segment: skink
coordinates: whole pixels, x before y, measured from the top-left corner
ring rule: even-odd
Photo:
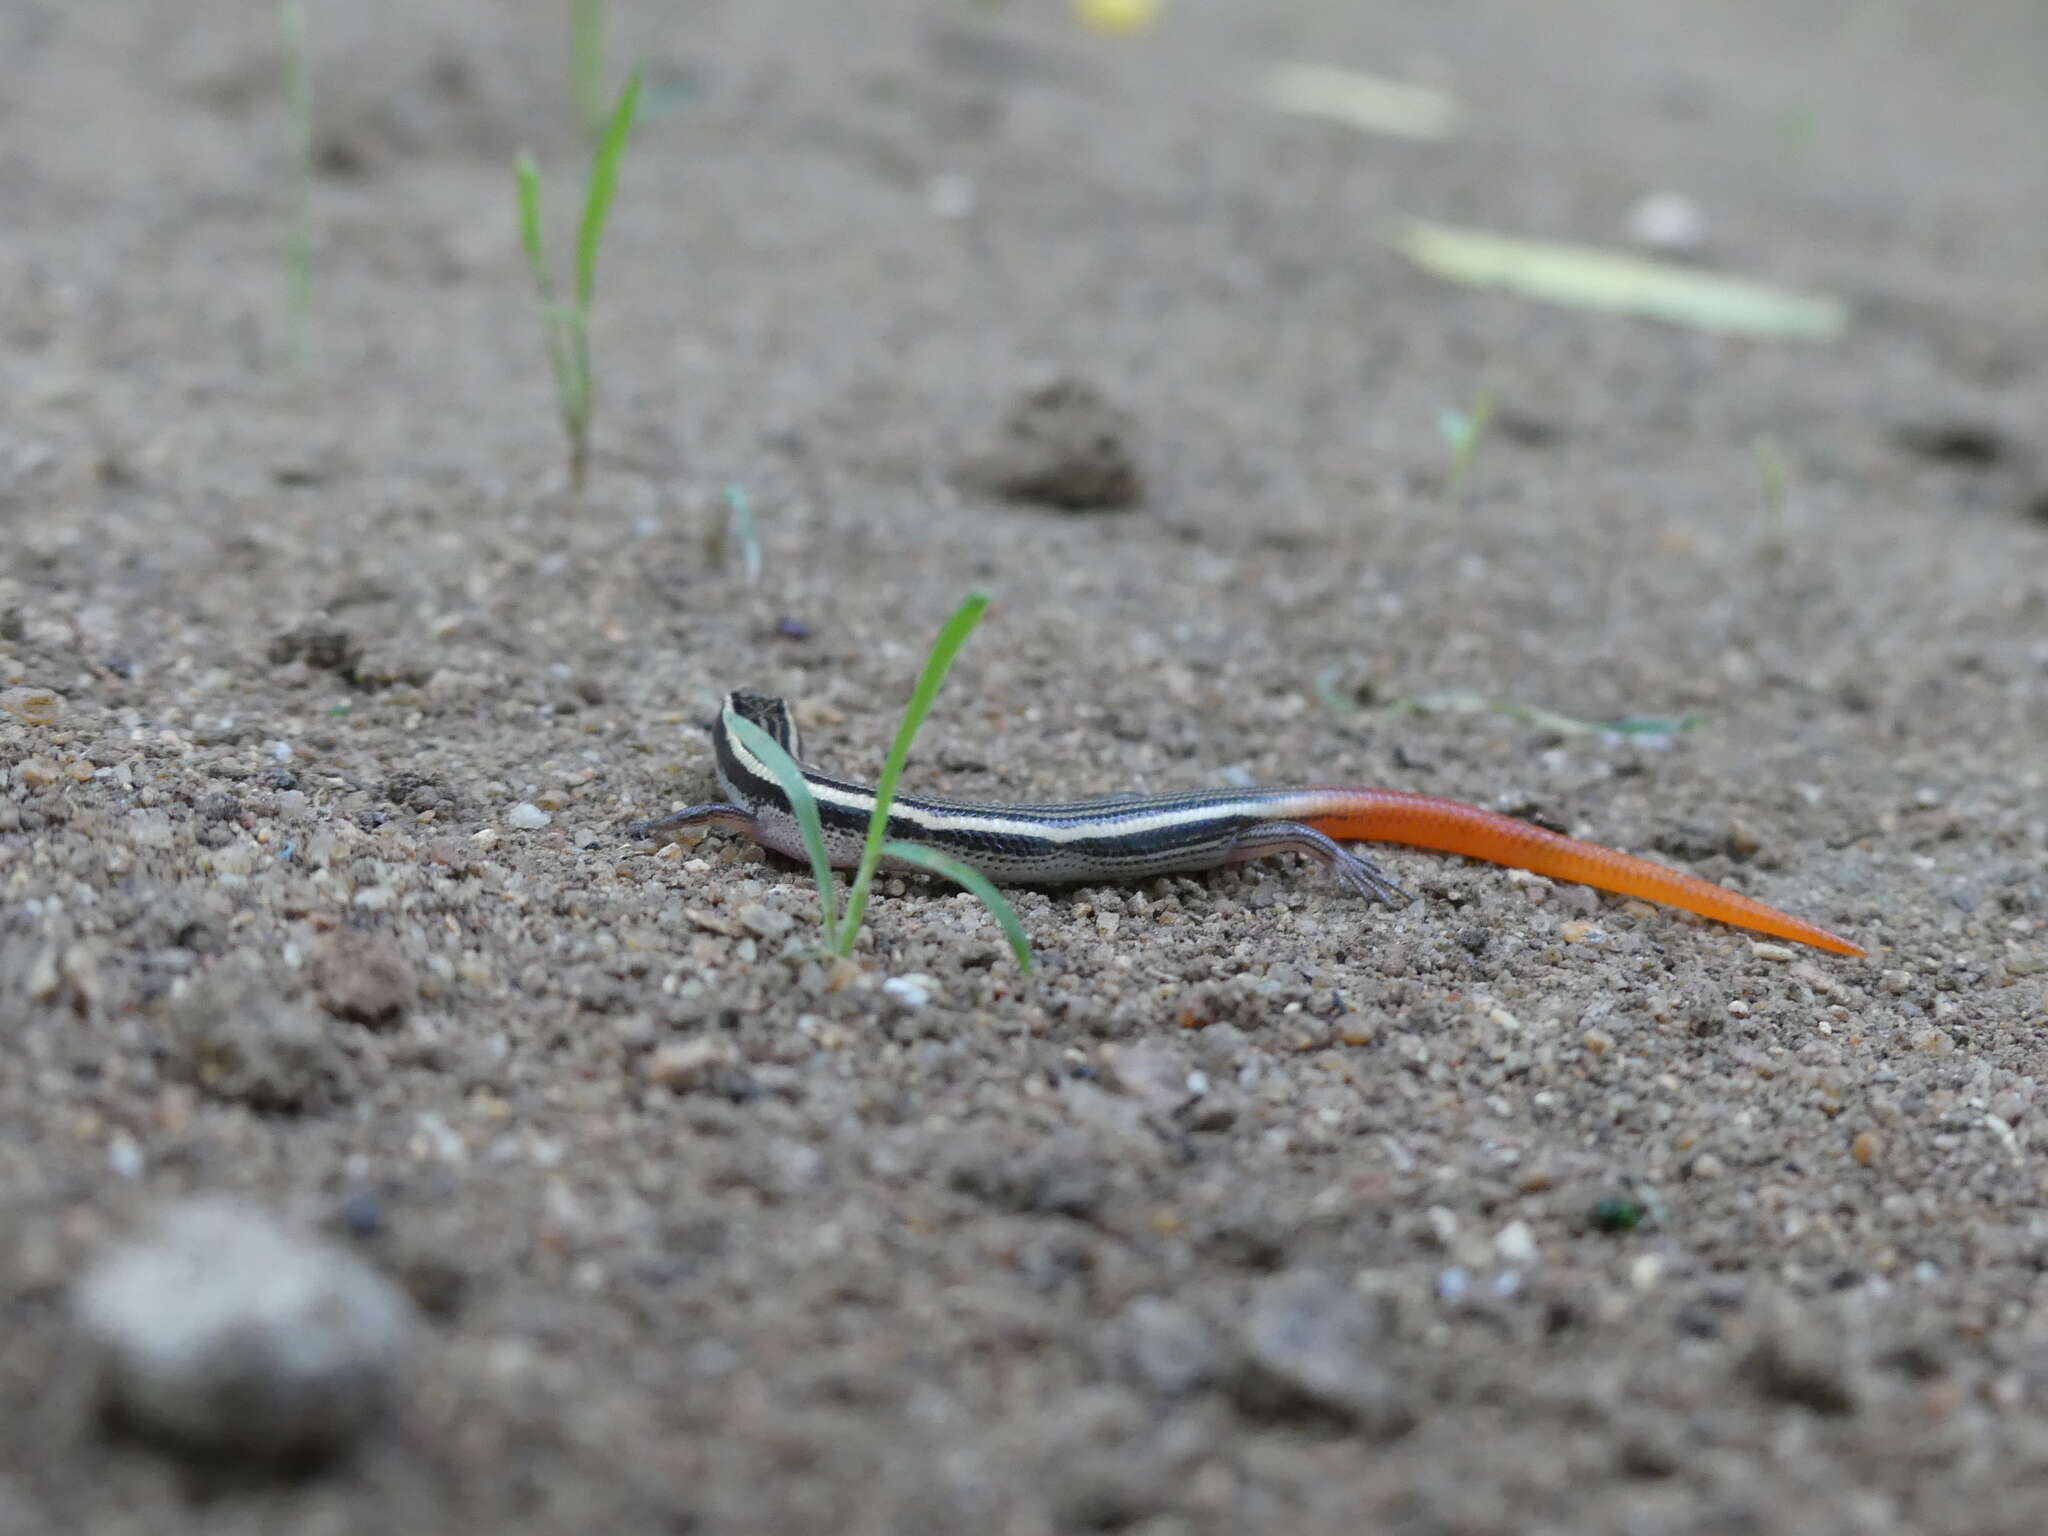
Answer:
[[[1560,835],[1528,822],[1435,796],[1363,787],[1321,786],[1117,795],[1058,803],[1005,805],[898,796],[889,810],[888,837],[936,847],[998,882],[1049,885],[1122,880],[1201,870],[1275,854],[1297,853],[1319,861],[1354,892],[1390,903],[1410,899],[1372,860],[1341,846],[1338,840],[1391,843],[1447,852],[1656,902],[1837,954],[1862,957],[1866,951],[1840,936],[1739,893],[1635,856]],[[801,764],[801,741],[786,702],[761,693],[728,693],[712,730],[717,776],[728,801],[696,806],[627,828],[633,838],[667,837],[709,827],[735,833],[796,859],[806,857],[796,817],[776,776],[735,738],[725,722],[734,714],[754,722]],[[858,864],[875,798],[874,789],[804,767],[804,776],[818,809],[831,860],[839,868]]]

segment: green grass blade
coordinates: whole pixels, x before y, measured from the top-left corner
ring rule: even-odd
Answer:
[[[641,77],[637,69],[628,77],[596,153],[577,245],[576,300],[578,310],[586,313],[594,297],[597,258],[605,224],[616,188],[618,165],[636,116]]]
[[[979,899],[998,923],[1009,942],[1020,967],[1027,975],[1031,972],[1029,939],[1015,911],[985,876],[951,856],[922,844],[889,841],[882,844],[881,855],[917,866],[950,880]]]
[[[749,586],[757,584],[761,573],[762,555],[750,501],[744,488],[736,483],[727,485],[725,496],[729,509],[729,526],[740,551],[742,567]]]
[[[530,155],[522,150],[515,159],[521,242],[526,254],[533,280],[544,310],[551,310],[554,303],[553,286],[542,244],[540,206],[540,178],[538,168]]]
[[[1644,315],[1707,332],[1829,341],[1845,330],[1848,307],[1832,296],[1793,292],[1752,280],[1596,247],[1517,238],[1410,218],[1392,235],[1391,244],[1414,264],[1439,278],[1475,287],[1501,288],[1554,304],[1598,312]]]
[[[604,45],[606,10],[605,0],[572,0],[571,19],[572,34],[571,91],[579,129],[594,140],[604,127]]]
[[[943,626],[929,654],[880,777],[862,858],[850,887],[844,919],[840,929],[839,953],[849,954],[865,910],[868,893],[886,835],[888,814],[911,744],[924,721],[958,651],[980,621],[990,601],[986,593],[973,591]]]
[[[728,709],[723,718],[724,727],[773,772],[793,807],[818,888],[826,948],[837,949],[838,928],[834,879],[817,808],[798,763],[759,726]]]

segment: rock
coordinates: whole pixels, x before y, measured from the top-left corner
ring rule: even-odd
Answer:
[[[1129,443],[1136,427],[1129,413],[1110,403],[1092,384],[1064,378],[1024,394],[1009,410],[990,445],[962,461],[955,471],[956,482],[968,489],[1012,501],[1040,504],[1070,511],[1114,510],[1134,506],[1144,497],[1143,479]]]
[[[267,648],[267,659],[277,666],[301,661],[311,669],[333,672],[346,678],[352,675],[362,655],[362,647],[349,630],[340,626],[310,621],[274,637]]]
[[[309,972],[319,1004],[334,1016],[376,1028],[388,1028],[399,1022],[417,993],[417,982],[411,968],[388,939],[361,932],[344,930],[331,935],[310,961]]]
[[[36,687],[12,687],[0,692],[0,710],[28,725],[41,727],[55,724],[63,711],[64,697],[49,689]]]
[[[1136,1100],[1153,1114],[1167,1119],[1187,1107],[1197,1095],[1191,1086],[1192,1065],[1186,1054],[1175,1045],[1157,1040],[1143,1040],[1127,1045],[1107,1045],[1102,1050],[1102,1060],[1112,1086]]]
[[[882,983],[881,990],[905,1010],[916,1010],[925,1006],[932,1000],[934,983],[930,977],[921,973],[889,978]]]
[[[1766,1318],[1738,1368],[1738,1375],[1766,1399],[1800,1406],[1831,1417],[1855,1412],[1862,1398],[1858,1367],[1840,1330],[1824,1326],[1820,1319],[1786,1306]]]
[[[1131,1302],[1119,1319],[1116,1330],[1122,1354],[1134,1375],[1155,1392],[1168,1396],[1179,1396],[1207,1385],[1220,1375],[1223,1361],[1219,1343],[1209,1324],[1191,1309],[1160,1297],[1142,1296]]]
[[[1683,257],[1699,254],[1708,243],[1709,227],[1705,212],[1691,199],[1673,191],[1656,191],[1645,194],[1631,208],[1627,220],[1628,237],[1637,244],[1658,254]]]
[[[1509,1223],[1495,1234],[1493,1241],[1494,1252],[1503,1263],[1518,1267],[1531,1267],[1539,1261],[1540,1255],[1532,1232],[1527,1222],[1516,1220]]]
[[[664,1041],[643,1059],[642,1076],[652,1086],[663,1087],[682,1093],[713,1087],[720,1076],[736,1067],[739,1058],[736,1048],[723,1037],[700,1036]]]
[[[380,1413],[397,1381],[411,1330],[412,1310],[397,1289],[347,1251],[287,1227],[254,1207],[204,1198],[166,1210],[149,1231],[101,1257],[77,1284],[73,1298],[76,1321],[95,1352],[103,1404],[120,1426],[192,1453],[270,1461],[298,1461],[331,1455],[347,1446]]]
[[[506,824],[514,829],[531,831],[544,829],[552,823],[552,814],[531,802],[521,802],[508,809],[505,818]]]
[[[795,924],[795,920],[789,913],[758,903],[751,903],[741,907],[736,914],[739,924],[749,932],[763,939],[775,939],[787,934]]]
[[[1271,1416],[1309,1415],[1327,1417],[1381,1438],[1401,1434],[1414,1423],[1414,1413],[1395,1380],[1375,1354],[1385,1332],[1378,1308],[1333,1278],[1312,1271],[1290,1270],[1262,1281],[1254,1288],[1243,1337],[1243,1356],[1233,1386],[1241,1407],[1247,1412]]]
[[[172,1006],[168,1043],[172,1066],[211,1096],[263,1111],[295,1111],[349,1096],[350,1069],[313,1010],[250,970],[229,962],[197,984]]]
[[[1064,1134],[1021,1153],[1001,1146],[967,1154],[950,1172],[953,1188],[977,1196],[995,1206],[1023,1214],[1060,1215],[1085,1220],[1095,1215],[1109,1196],[1110,1170],[1100,1153],[1079,1137]]]

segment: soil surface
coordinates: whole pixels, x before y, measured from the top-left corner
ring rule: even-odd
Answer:
[[[1176,3],[1142,36],[1096,37],[1050,2],[618,5],[610,57],[649,72],[598,281],[594,461],[573,494],[513,208],[512,155],[535,151],[562,261],[587,159],[567,103],[566,6],[310,5],[316,177],[309,359],[283,362],[288,145],[272,5],[19,3],[0,17],[0,531],[0,1531],[2023,1532],[2048,1522],[2048,1056],[2048,313],[2043,10],[2005,4]],[[998,800],[1285,781],[1388,783],[1533,816],[1732,885],[1866,943],[1855,961],[1437,854],[1384,851],[1413,907],[1367,905],[1293,860],[1119,888],[1018,893],[1038,968],[1025,978],[973,900],[918,880],[886,881],[852,965],[820,960],[809,874],[725,837],[657,852],[621,829],[716,792],[702,723],[732,686],[790,697],[822,766],[872,775],[932,633],[971,588],[995,595],[916,748],[910,788]],[[1712,263],[1849,302],[1837,343],[1735,341],[1439,285],[1385,245],[1400,215],[1620,244],[1643,197],[1693,200]],[[1454,89],[1469,119],[1453,142],[1408,143],[1271,113],[1252,98],[1263,65],[1332,61]],[[207,1401],[111,1403],[85,1319],[195,1328]],[[292,1297],[175,1319],[185,1296],[264,1280],[270,1218],[307,1232]],[[1438,422],[1486,390],[1495,419],[1458,478]],[[177,1284],[106,1253],[170,1212]],[[1572,731],[1527,713],[1693,720],[1668,734]],[[345,1392],[300,1357],[331,1291]],[[740,486],[760,532],[754,583],[723,499]],[[1447,694],[1526,711],[1387,708]]]

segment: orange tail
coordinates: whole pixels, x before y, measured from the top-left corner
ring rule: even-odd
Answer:
[[[1848,956],[1862,956],[1867,952],[1838,935],[1741,894],[1641,858],[1556,834],[1527,822],[1441,798],[1379,790],[1328,791],[1327,809],[1297,818],[1334,839],[1393,843],[1448,852],[1677,907],[1717,920]]]

